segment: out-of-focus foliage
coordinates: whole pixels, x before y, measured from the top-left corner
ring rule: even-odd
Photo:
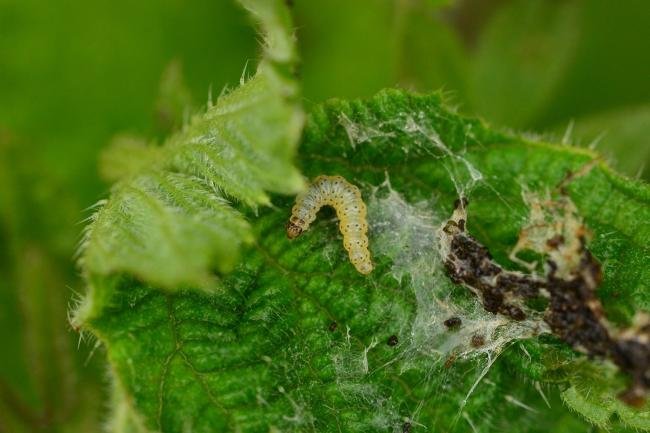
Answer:
[[[495,13],[477,41],[469,74],[469,89],[468,98],[473,110],[500,124],[506,124],[512,127],[528,127],[552,101],[558,85],[573,59],[579,35],[579,28],[576,24],[580,11],[576,1],[554,3],[543,0],[516,0]]]
[[[101,382],[101,370],[96,363],[83,364],[89,350],[77,350],[77,336],[72,334],[65,321],[72,271],[69,254],[75,243],[74,205],[62,187],[51,181],[43,183],[42,177],[53,176],[47,166],[23,151],[25,144],[5,130],[0,133],[0,290],[0,337],[4,343],[0,358],[0,431],[14,432],[31,431],[38,426],[46,428],[56,425],[64,425],[72,432],[95,427],[102,407]],[[52,198],[57,196],[60,198],[54,207]]]
[[[312,2],[305,0],[297,0],[295,6],[298,39],[303,62],[301,70],[305,96],[308,101],[317,102],[327,98],[370,96],[382,88],[402,85],[422,90],[444,87],[453,92],[461,91],[465,88],[466,67],[460,43],[448,19],[435,2],[427,1],[389,1],[377,0],[355,1],[337,0],[320,2],[317,6]]]
[[[150,1],[101,0],[92,2],[80,1],[0,0],[0,123],[31,142],[30,149],[42,155],[45,163],[68,182],[70,191],[83,191],[82,204],[88,205],[98,198],[101,187],[97,180],[96,167],[97,152],[116,131],[154,132],[158,121],[153,117],[162,75],[170,61],[177,59],[183,66],[185,78],[196,101],[205,102],[211,85],[217,95],[227,83],[236,82],[242,73],[245,58],[254,58],[256,41],[244,13],[230,1],[197,0],[190,4],[174,0]]]
[[[146,140],[121,141],[134,152],[131,164],[148,145],[153,146],[208,100],[210,87],[215,99],[225,85],[236,86],[248,60],[257,63],[256,38],[244,13],[230,1],[195,0],[81,1],[0,0],[0,335],[4,341],[0,361],[0,431],[96,431],[104,413],[103,353],[97,353],[86,363],[95,342],[82,342],[77,350],[78,335],[70,330],[66,319],[67,303],[74,303],[73,290],[83,290],[72,261],[86,207],[107,195],[107,186],[98,176],[99,153],[116,134],[127,132]],[[588,145],[603,133],[597,147],[631,177],[648,164],[648,103],[650,99],[649,8],[644,0],[631,0],[617,5],[597,0],[565,0],[554,2],[515,0],[397,0],[391,1],[293,0],[296,29],[302,60],[300,71],[307,105],[334,96],[348,97],[369,96],[384,87],[400,86],[428,92],[442,87],[462,111],[478,114],[496,123],[542,133],[549,130],[560,138],[572,119],[576,122],[569,141]],[[109,181],[137,168],[108,162],[103,167],[122,167],[117,171],[103,171]],[[130,424],[128,408],[123,408],[122,416],[110,419]],[[104,162],[116,155],[104,152]],[[647,168],[641,176],[650,179]]]
[[[83,220],[89,213],[83,210],[103,196],[106,189],[99,180],[97,167],[98,153],[118,130],[150,135],[166,132],[154,109],[160,91],[162,73],[174,58],[182,64],[193,101],[207,101],[210,84],[217,95],[224,85],[239,80],[245,57],[254,57],[256,41],[244,12],[231,2],[196,1],[191,8],[178,1],[144,1],[54,2],[0,0],[0,333],[3,343],[0,359],[0,432],[45,431],[97,431],[106,415],[105,370],[103,353],[93,353],[94,340],[81,341],[67,323],[67,310],[79,298],[74,294],[83,290],[72,260]]]
[[[576,144],[601,150],[623,173],[648,179],[650,167],[650,105],[641,105],[622,109],[617,109],[583,117],[574,122],[570,122],[563,128],[566,139]],[[562,134],[562,130],[558,130],[558,135]]]

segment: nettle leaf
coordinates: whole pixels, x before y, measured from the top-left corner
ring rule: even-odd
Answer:
[[[307,176],[339,174],[360,187],[368,209],[370,247],[376,266],[370,276],[361,276],[350,264],[331,212],[323,210],[314,226],[299,238],[289,242],[284,227],[294,200],[274,195],[272,207],[247,215],[256,242],[248,246],[233,272],[223,277],[219,291],[163,290],[156,284],[126,274],[96,275],[91,281],[95,307],[84,323],[105,345],[111,368],[131,411],[128,421],[151,431],[178,432],[259,432],[282,431],[350,432],[451,431],[496,432],[577,431],[587,426],[560,403],[559,389],[568,402],[574,386],[587,393],[597,384],[572,373],[584,359],[550,336],[528,339],[537,333],[534,322],[515,322],[486,312],[472,294],[451,282],[442,269],[435,231],[449,216],[459,195],[469,197],[468,229],[505,266],[515,266],[507,257],[529,212],[521,192],[555,190],[561,182],[594,236],[588,247],[603,265],[604,281],[599,294],[611,319],[625,324],[636,310],[650,308],[647,283],[650,270],[650,190],[647,185],[618,177],[591,151],[539,142],[492,129],[478,120],[464,118],[445,108],[440,96],[417,96],[392,89],[366,101],[331,101],[312,110],[299,152],[300,167]],[[607,404],[570,405],[600,427],[618,428],[619,422]],[[628,409],[626,425],[642,429],[647,409]],[[442,322],[453,315],[462,318],[463,327],[449,332]],[[613,393],[626,379],[614,374]],[[587,364],[612,372],[609,366],[591,361]],[[475,342],[476,334],[483,338],[483,346]],[[207,149],[197,144],[197,154]]]
[[[181,130],[159,147],[147,146],[135,140],[118,140],[104,159],[105,176],[122,179],[113,187],[110,198],[92,215],[81,248],[81,263],[85,273],[103,275],[118,272],[127,272],[169,289],[185,284],[204,287],[212,286],[211,269],[226,273],[236,263],[241,246],[253,241],[250,225],[231,204],[240,202],[250,207],[270,204],[267,192],[295,193],[303,187],[303,180],[292,163],[304,116],[297,101],[297,86],[288,73],[295,56],[289,16],[281,2],[247,0],[242,2],[262,24],[265,41],[265,55],[255,76],[236,89],[222,97],[204,113],[196,116]]]

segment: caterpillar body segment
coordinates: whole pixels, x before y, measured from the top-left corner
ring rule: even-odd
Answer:
[[[366,207],[362,199],[360,190],[340,176],[323,176],[316,177],[307,190],[298,196],[292,210],[292,214],[286,228],[288,239],[294,239],[303,232],[308,230],[311,223],[315,220],[318,210],[324,206],[330,206],[335,209],[339,222],[339,229],[343,236],[344,247],[348,253],[351,262],[360,274],[368,274],[373,270],[373,266],[368,248],[368,239],[367,235],[368,225],[366,219]]]

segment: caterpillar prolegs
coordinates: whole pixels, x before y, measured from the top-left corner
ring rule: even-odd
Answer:
[[[348,253],[351,262],[361,274],[368,274],[373,270],[373,266],[368,248],[368,239],[367,235],[368,225],[366,219],[366,207],[362,199],[360,191],[356,186],[349,183],[341,176],[323,176],[316,177],[307,190],[298,196],[292,210],[292,214],[286,228],[288,238],[292,240],[308,229],[311,223],[315,220],[318,210],[324,206],[330,206],[335,209],[339,222],[339,227],[342,234],[344,246]]]

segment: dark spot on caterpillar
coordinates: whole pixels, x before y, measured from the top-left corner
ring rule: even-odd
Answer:
[[[447,319],[442,323],[448,328],[457,328],[462,324],[462,320],[458,317],[452,317]]]
[[[398,337],[394,334],[390,336],[387,341],[387,344],[392,347],[392,346],[396,346],[398,343]]]
[[[457,224],[460,231],[465,231],[465,220],[460,218]]]
[[[461,197],[463,198],[456,199],[454,202],[454,208],[457,209],[462,207],[463,208],[467,207],[469,203],[468,199],[465,197]]]
[[[329,324],[328,329],[329,331],[333,332],[337,330],[338,325],[336,321],[333,321]]]
[[[412,430],[412,425],[411,423],[407,421],[408,422],[404,422],[402,426],[402,433],[410,433]]]
[[[482,347],[485,343],[485,339],[484,336],[479,334],[476,334],[472,336],[471,341],[471,345],[476,348]]]
[[[556,249],[565,242],[565,240],[564,236],[558,234],[558,235],[554,236],[546,241],[547,246],[551,248]]]

